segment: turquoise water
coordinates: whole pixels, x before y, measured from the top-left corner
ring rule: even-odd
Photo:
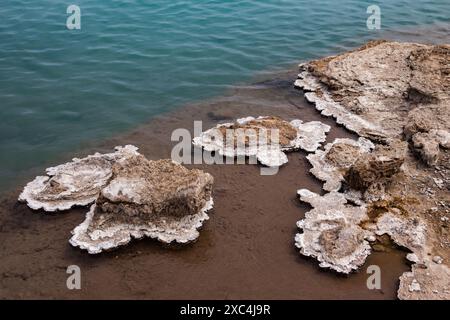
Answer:
[[[317,57],[359,45],[369,38],[376,38],[380,31],[369,31],[366,26],[366,7],[371,4],[377,4],[381,7],[382,30],[414,25],[423,25],[449,21],[450,0],[422,1],[303,1],[297,0],[201,1],[154,0],[148,1],[78,0],[68,1],[46,0],[1,0],[0,13],[0,187],[5,186],[28,169],[45,164],[60,153],[78,148],[86,142],[110,136],[149,119],[154,115],[173,109],[186,103],[218,95],[231,85],[247,80],[258,72],[285,67],[301,60]],[[66,7],[73,3],[81,7],[81,30],[67,30],[66,25]]]

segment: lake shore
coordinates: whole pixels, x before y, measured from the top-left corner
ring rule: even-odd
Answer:
[[[296,190],[307,189],[323,195],[322,183],[309,172],[311,166],[306,158],[307,152],[288,153],[289,162],[275,176],[261,176],[258,165],[188,165],[187,167],[201,169],[213,175],[215,180],[213,195],[215,204],[197,242],[184,247],[167,248],[150,239],[140,240],[114,251],[95,256],[71,247],[67,241],[73,228],[83,221],[88,208],[76,208],[65,212],[50,214],[41,211],[35,212],[17,201],[23,185],[2,194],[0,202],[0,253],[2,261],[0,268],[0,298],[14,298],[39,299],[58,298],[67,299],[72,298],[103,299],[111,298],[136,299],[396,299],[400,275],[411,269],[404,249],[386,247],[372,253],[358,271],[345,276],[319,268],[315,260],[300,256],[294,245],[294,237],[297,232],[296,224],[311,207],[299,201]],[[50,162],[56,164],[97,152],[111,152],[116,145],[134,144],[149,159],[169,158],[175,142],[170,141],[171,132],[179,127],[193,131],[194,120],[202,120],[204,130],[220,123],[247,116],[276,115],[286,120],[298,118],[304,121],[318,120],[331,126],[326,143],[342,138],[357,139],[357,135],[336,124],[332,118],[322,116],[303,96],[303,92],[293,86],[298,74],[297,67],[230,90],[223,96],[187,106],[157,117],[133,130],[102,142],[96,142]],[[82,290],[68,290],[66,286],[68,265],[79,265],[82,273]],[[366,283],[368,275],[366,271],[369,265],[378,265],[382,269],[381,290],[368,290]],[[29,181],[36,174],[43,173],[38,169],[33,169],[28,176]]]
[[[77,208],[66,212],[51,214],[35,212],[16,202],[21,187],[5,196],[1,203],[2,283],[1,297],[6,298],[83,298],[224,299],[308,299],[392,299],[396,297],[399,276],[408,269],[403,251],[377,252],[370,256],[361,271],[345,277],[318,268],[313,261],[300,257],[292,242],[296,231],[295,223],[310,209],[298,200],[295,190],[305,188],[321,193],[321,183],[309,173],[310,166],[303,151],[288,154],[289,162],[274,176],[261,176],[257,165],[188,165],[211,173],[215,179],[213,194],[215,204],[197,242],[185,247],[168,249],[149,239],[134,242],[128,246],[99,256],[92,256],[70,246],[67,240],[73,227],[82,222],[88,208]],[[95,151],[107,152],[117,145],[133,144],[139,147],[141,153],[150,159],[168,158],[175,143],[169,140],[173,129],[186,128],[192,132],[194,120],[203,120],[204,130],[218,123],[250,115],[277,115],[287,120],[299,118],[305,121],[319,120],[333,127],[327,137],[327,143],[339,137],[356,137],[345,129],[336,125],[332,119],[321,116],[304,98],[301,91],[292,87],[298,71],[293,69],[274,78],[239,87],[222,97],[184,108],[156,118],[133,131],[109,140],[95,147]],[[373,263],[383,267],[382,290],[368,290],[366,285],[367,275],[364,270]],[[82,273],[82,290],[72,292],[66,288],[66,267],[73,264],[80,266]],[[94,150],[87,150],[77,156],[89,155]]]

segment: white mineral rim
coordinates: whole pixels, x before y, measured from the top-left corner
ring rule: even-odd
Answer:
[[[426,59],[432,54],[439,55],[437,60],[448,61],[449,45],[443,45],[438,48],[419,44],[387,42],[382,42],[337,56],[330,57],[325,68],[323,81],[307,70],[311,66],[314,70],[314,65],[301,64],[299,77],[295,82],[296,87],[303,89],[305,98],[324,116],[331,116],[340,124],[361,136],[357,141],[346,139],[338,139],[321,150],[307,156],[312,166],[311,173],[324,182],[324,190],[330,192],[321,196],[304,189],[298,191],[301,200],[310,204],[314,208],[305,214],[305,218],[296,224],[303,231],[295,236],[295,244],[303,255],[314,257],[320,262],[320,266],[347,273],[358,268],[370,253],[370,247],[366,240],[374,241],[376,236],[387,234],[398,245],[411,250],[406,259],[413,263],[412,270],[404,273],[400,278],[398,293],[399,299],[441,299],[448,300],[450,296],[450,270],[439,258],[434,258],[434,244],[429,238],[427,221],[416,215],[406,216],[389,210],[378,216],[375,221],[367,221],[362,231],[359,222],[366,219],[365,204],[359,192],[350,189],[338,194],[343,180],[342,172],[347,168],[338,166],[329,162],[326,157],[334,143],[343,142],[359,147],[363,152],[371,152],[375,145],[362,137],[384,142],[393,137],[405,133],[406,118],[403,113],[386,113],[394,97],[398,100],[395,104],[404,108],[402,102],[408,90],[415,89],[434,98],[431,104],[424,104],[422,111],[431,110],[432,106],[436,107],[434,117],[430,117],[436,127],[428,128],[425,133],[412,131],[412,146],[429,165],[436,164],[439,154],[439,148],[448,149],[450,138],[445,116],[448,93],[439,71],[433,68],[442,68],[439,63],[432,64],[432,58],[422,63],[421,59],[411,62],[410,55],[412,51]],[[340,86],[354,91],[357,101],[362,108],[362,113],[369,121],[347,109],[334,99],[326,84],[328,82],[339,82]],[[333,256],[334,246],[326,247],[327,234],[331,229],[333,233],[336,246],[339,246],[340,237],[344,234],[344,239],[359,239],[346,244],[344,240],[341,245],[348,248],[340,257]],[[399,74],[402,78],[393,79],[392,75],[386,72],[388,66],[392,67],[394,74]],[[441,180],[434,181],[438,188],[442,188]],[[352,209],[346,203],[346,199],[355,204]],[[366,237],[353,237],[361,231]],[[352,90],[350,83],[355,83],[356,90]],[[364,110],[373,111],[368,117]],[[413,62],[422,67],[409,66]],[[424,118],[419,114],[419,124]],[[433,67],[425,68],[428,62]],[[337,90],[338,95],[346,92]],[[413,131],[415,123],[411,122]],[[378,93],[383,100],[379,101]]]
[[[289,122],[297,131],[297,137],[290,141],[289,146],[275,146],[270,144],[262,146],[252,145],[243,148],[235,147],[229,148],[224,145],[223,138],[217,129],[231,127],[234,123],[229,123],[219,124],[215,127],[201,133],[201,135],[193,138],[193,145],[209,152],[218,152],[220,156],[231,157],[238,156],[255,157],[262,164],[269,167],[278,167],[288,162],[287,156],[283,153],[301,149],[308,152],[312,152],[319,148],[326,139],[326,134],[331,128],[331,127],[318,121],[313,121],[305,123],[301,120],[295,119]],[[249,116],[248,117],[237,119],[236,123],[243,125],[251,121],[268,118],[267,116],[260,116],[256,118]]]
[[[342,125],[351,131],[363,136],[367,135],[364,133],[370,133],[370,135],[385,138],[386,134],[382,128],[349,111],[344,107],[332,99],[325,85],[321,84],[320,81],[307,71],[306,70],[302,70],[294,84],[295,86],[304,90],[305,91],[304,95],[307,101],[313,104],[317,110],[321,112],[322,115],[329,117],[333,117],[337,123]],[[320,89],[321,93],[320,98],[315,91]],[[301,63],[300,68],[305,67]]]
[[[366,206],[355,206],[347,205],[347,201],[342,193],[335,192],[331,192],[321,196],[306,189],[301,189],[297,191],[301,201],[308,203],[314,208],[305,213],[305,218],[297,222],[297,226],[302,232],[295,235],[295,246],[299,248],[302,255],[312,257],[319,261],[319,266],[323,268],[329,268],[341,273],[347,274],[357,269],[365,262],[366,258],[371,252],[371,248],[367,239],[374,235],[370,232],[359,227],[360,222],[368,219]],[[326,235],[332,233],[332,238],[327,240]]]
[[[129,157],[138,154],[138,148],[132,145],[128,145],[124,147],[116,147],[116,152],[112,153],[104,154],[97,153],[81,159],[75,158],[70,162],[46,169],[47,176],[38,176],[32,181],[27,184],[19,196],[18,200],[22,202],[26,202],[29,207],[34,210],[42,209],[48,212],[67,210],[75,206],[85,206],[95,201],[100,191],[107,183],[112,174],[111,170],[114,162],[120,159]],[[51,192],[54,185],[57,189]]]
[[[197,214],[189,215],[177,218],[164,216],[158,216],[155,221],[144,221],[138,224],[120,223],[105,229],[99,229],[89,230],[93,218],[95,213],[96,204],[92,205],[83,222],[72,231],[73,236],[69,241],[71,245],[87,251],[91,254],[97,254],[127,244],[133,239],[140,239],[144,237],[149,237],[168,244],[172,242],[183,244],[195,241],[199,235],[198,229],[202,226],[204,221],[209,219],[207,211],[213,208],[213,200],[211,197]]]

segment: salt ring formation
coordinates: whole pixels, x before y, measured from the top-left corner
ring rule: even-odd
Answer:
[[[199,236],[197,229],[209,218],[206,212],[213,207],[212,192],[213,176],[198,170],[190,170],[168,159],[152,161],[139,154],[136,147],[129,145],[122,147],[116,147],[116,152],[107,154],[96,154],[55,167],[47,169],[47,176],[39,176],[25,187],[18,200],[28,203],[29,208],[49,211],[64,210],[76,206],[83,206],[93,203],[83,223],[74,229],[70,243],[93,254],[126,244],[133,238],[151,237],[165,243],[177,242],[182,244],[193,241]]]
[[[313,121],[304,123],[302,120],[295,119],[289,122],[273,116],[260,116],[256,118],[249,116],[247,117],[238,119],[232,123],[227,123],[219,124],[215,127],[204,132],[200,136],[193,138],[193,144],[210,152],[214,151],[225,157],[236,157],[241,156],[250,157],[254,157],[262,164],[269,167],[278,167],[288,162],[287,157],[284,152],[294,151],[300,149],[310,152],[315,151],[326,138],[326,134],[331,127],[318,121]],[[272,137],[273,132],[277,133],[275,142]]]
[[[322,115],[334,117],[336,122],[361,136],[358,140],[338,139],[307,157],[312,166],[311,173],[324,183],[323,189],[328,193],[320,195],[305,189],[297,190],[300,200],[311,205],[312,209],[297,224],[300,231],[295,237],[295,244],[301,254],[318,260],[320,266],[342,273],[349,273],[361,267],[376,245],[381,245],[385,237],[398,246],[409,251],[407,258],[413,266],[400,277],[398,295],[399,299],[450,299],[449,239],[448,226],[450,207],[449,182],[450,158],[448,150],[450,146],[450,45],[429,45],[380,41],[373,41],[358,49],[342,54],[300,64],[300,73],[295,84]]]

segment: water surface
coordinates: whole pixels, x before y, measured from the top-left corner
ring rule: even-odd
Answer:
[[[81,30],[68,30],[65,25],[68,2],[53,0],[2,0],[0,11],[0,188],[4,188],[30,169],[52,163],[62,152],[71,152],[94,140],[99,140],[124,131],[157,115],[188,103],[220,94],[229,87],[245,81],[257,73],[282,68],[295,62],[322,56],[362,44],[366,39],[379,37],[383,30],[432,24],[448,21],[450,2],[446,0],[414,1],[398,0],[375,1],[381,7],[382,31],[368,30],[366,26],[366,8],[374,1],[302,1],[298,0],[196,1],[118,1],[82,0],[74,1],[81,9]]]

